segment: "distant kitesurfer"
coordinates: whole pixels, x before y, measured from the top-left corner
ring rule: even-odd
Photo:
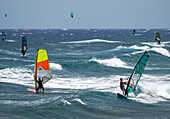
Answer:
[[[43,82],[43,77],[41,81],[41,79],[40,77],[38,81],[37,79],[38,87],[36,90],[36,93],[38,93],[39,89],[42,89],[43,91],[44,94],[44,89],[43,85],[42,81]]]
[[[120,78],[120,87],[123,92],[123,95],[125,95],[125,91],[124,84],[127,85],[127,82],[123,82],[123,80],[124,79]]]

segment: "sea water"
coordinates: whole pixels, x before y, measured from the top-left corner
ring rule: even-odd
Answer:
[[[20,29],[2,30],[1,28],[0,32],[5,32],[7,37],[5,41],[0,40],[0,118],[36,118],[75,119],[97,119],[120,118],[170,118],[170,30],[166,29],[137,29],[135,36],[132,29],[31,29],[29,31]],[[52,79],[45,84],[44,85],[45,91],[44,95],[37,94],[27,91],[27,88],[34,88],[34,65],[37,49],[42,48],[47,50],[50,65],[52,73]],[[128,100],[117,98],[117,93],[122,93],[119,86],[121,76],[126,81],[135,65],[145,50],[148,51],[149,55],[150,56],[143,74],[135,92],[130,94]],[[25,35],[28,43],[28,49],[25,57],[22,56],[21,49],[22,35]],[[162,40],[162,44],[158,45],[154,39],[156,32],[160,33]]]

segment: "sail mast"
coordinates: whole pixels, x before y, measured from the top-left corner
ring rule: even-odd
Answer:
[[[34,70],[34,78],[35,84],[35,88],[38,88],[37,83],[37,64],[38,54],[37,52],[35,63]],[[36,51],[38,52],[38,50]]]
[[[24,53],[23,52],[24,52],[23,45],[23,36],[22,38],[22,53],[24,57]]]

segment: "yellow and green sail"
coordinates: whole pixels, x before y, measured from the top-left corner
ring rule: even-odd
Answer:
[[[132,71],[132,72],[128,81],[128,83],[125,91],[125,95],[130,93],[134,91],[135,91],[135,90],[140,79],[143,73],[145,67],[148,60],[149,56],[147,52],[148,51],[145,51],[142,56],[141,56],[139,60]]]
[[[158,43],[159,45],[161,42],[161,38],[159,32],[157,32],[156,35],[155,39]]]
[[[42,78],[41,79],[43,78],[43,84],[50,80],[52,77],[51,71],[48,58],[47,51],[44,49],[38,49],[37,52],[36,59],[35,57],[34,71],[34,75],[35,87],[38,88],[37,81],[38,78]]]

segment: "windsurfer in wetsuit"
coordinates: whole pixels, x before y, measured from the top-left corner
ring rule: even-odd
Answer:
[[[134,28],[133,33],[134,36],[136,34],[136,30]]]
[[[157,32],[156,35],[155,40],[160,44],[161,44],[161,40],[159,32]]]
[[[6,39],[6,35],[5,32],[2,32],[2,40],[4,41]]]
[[[123,80],[124,79],[120,78],[120,87],[123,92],[123,95],[125,95],[125,92],[124,83],[126,86],[127,82],[123,82]]]
[[[154,39],[159,43],[157,44],[161,44],[161,41],[158,39]]]
[[[38,81],[37,79],[38,87],[36,90],[37,94],[38,92],[39,91],[37,90],[42,89],[43,91],[44,94],[44,89],[42,82],[43,82],[43,78],[42,77],[42,81],[40,77]]]

